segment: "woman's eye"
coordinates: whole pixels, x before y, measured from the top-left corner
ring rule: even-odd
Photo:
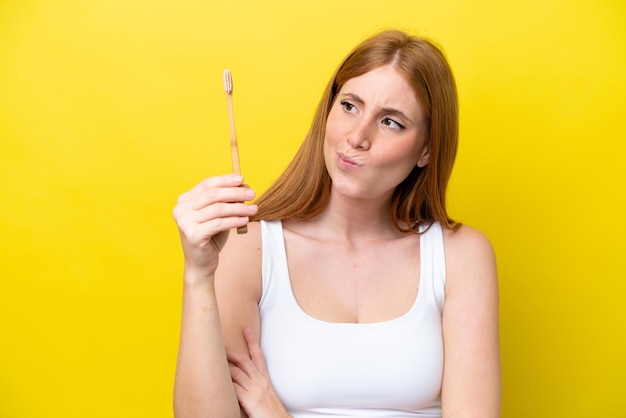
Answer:
[[[393,129],[402,130],[400,129],[405,129],[405,126],[390,118],[384,118],[382,121],[383,124]]]
[[[355,106],[349,102],[345,101],[341,101],[340,103],[344,109],[345,110],[349,112],[353,111]]]

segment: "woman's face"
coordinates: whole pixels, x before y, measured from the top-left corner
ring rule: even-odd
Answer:
[[[339,91],[331,108],[327,121],[324,148],[325,163],[333,184],[333,192],[354,198],[389,198],[397,185],[404,180],[416,165],[422,167],[428,163],[428,152],[424,145],[425,122],[422,108],[414,93],[410,84],[392,66],[382,66],[360,76],[348,80]]]

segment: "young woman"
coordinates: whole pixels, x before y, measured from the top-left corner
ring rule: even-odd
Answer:
[[[296,417],[499,417],[500,389],[497,274],[492,246],[479,231],[453,221],[446,212],[445,193],[456,153],[458,134],[457,97],[453,76],[442,52],[429,41],[397,31],[384,31],[359,44],[342,62],[327,87],[307,137],[290,166],[256,204],[244,204],[255,196],[238,175],[211,177],[180,197],[174,213],[180,232],[185,259],[183,317],[174,399],[176,417]],[[243,235],[229,234],[230,229],[248,224],[249,232]]]

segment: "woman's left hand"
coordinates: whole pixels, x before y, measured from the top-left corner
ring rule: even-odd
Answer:
[[[243,333],[247,344],[250,355],[227,353],[230,364],[230,372],[237,397],[241,406],[249,418],[284,418],[291,417],[279,398],[274,389],[267,371],[266,364],[258,340],[249,328],[245,328]]]

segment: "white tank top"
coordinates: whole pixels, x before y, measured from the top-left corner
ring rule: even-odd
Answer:
[[[283,404],[295,418],[336,417],[398,418],[405,417],[441,418],[440,398],[443,370],[442,312],[444,300],[445,266],[442,229],[437,222],[420,237],[420,285],[415,302],[408,312],[395,319],[374,323],[331,323],[313,318],[303,311],[296,300],[291,287],[283,234],[282,222],[261,222],[263,253],[262,269],[263,287],[260,303],[261,333],[261,345],[271,380]]]

